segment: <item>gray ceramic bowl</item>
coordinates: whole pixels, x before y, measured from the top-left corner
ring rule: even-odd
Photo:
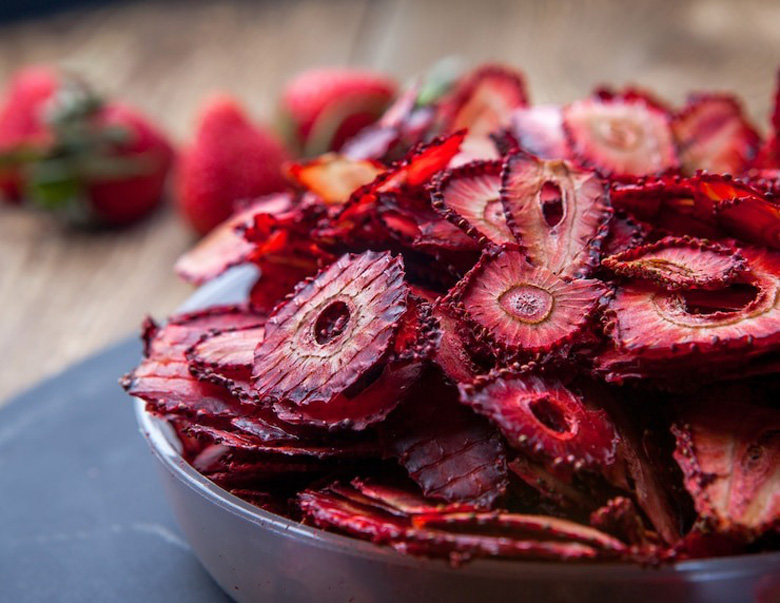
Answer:
[[[478,560],[455,569],[444,561],[407,557],[393,550],[302,525],[260,509],[228,493],[198,473],[180,456],[180,444],[165,422],[145,412],[143,402],[136,400],[137,419],[156,459],[163,486],[181,528],[204,567],[228,594],[240,602],[395,602],[414,603],[483,601],[490,602],[606,602],[613,601],[648,602],[727,603],[755,601],[780,601],[780,553],[686,562],[660,568],[645,568],[623,564],[576,564],[489,560]],[[184,307],[189,310],[206,304],[242,299],[249,274],[235,273],[199,291]]]

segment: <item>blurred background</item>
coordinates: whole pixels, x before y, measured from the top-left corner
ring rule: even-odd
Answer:
[[[587,94],[598,84],[638,84],[679,106],[692,90],[732,90],[742,98],[747,113],[761,132],[765,133],[780,55],[780,3],[770,0],[642,0],[628,3],[602,0],[551,1],[487,0],[476,2],[445,0],[321,0],[74,2],[47,0],[4,0],[0,5],[0,87],[19,67],[34,63],[51,64],[81,74],[100,90],[137,107],[179,144],[191,138],[198,107],[211,92],[226,91],[240,99],[254,119],[273,121],[281,88],[294,73],[319,65],[362,66],[391,74],[401,82],[425,71],[444,56],[458,56],[467,67],[487,60],[504,62],[524,70],[533,102],[566,102]],[[163,318],[187,297],[191,289],[172,274],[172,264],[197,238],[169,204],[144,221],[128,229],[92,233],[64,228],[44,216],[10,205],[0,205],[0,403],[33,382],[136,330],[146,313]]]

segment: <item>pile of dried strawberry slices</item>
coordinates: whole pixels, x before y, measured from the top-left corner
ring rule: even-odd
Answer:
[[[780,203],[780,111],[777,106],[766,138],[753,127],[731,94],[697,94],[679,110],[641,89],[605,89],[566,105],[530,105],[521,73],[488,64],[431,93],[425,82],[410,86],[378,121],[356,135],[340,151],[289,165],[290,191],[251,201],[176,264],[179,275],[199,285],[240,264],[254,264],[259,275],[245,303],[174,315],[165,324],[146,322],[144,359],[122,384],[177,431],[188,463],[224,489],[272,513],[410,553],[458,562],[477,557],[631,561],[645,564],[779,549],[780,537]]]

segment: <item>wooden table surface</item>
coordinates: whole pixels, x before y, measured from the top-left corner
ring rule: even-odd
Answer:
[[[125,3],[0,26],[0,82],[21,65],[33,62],[54,63],[81,73],[103,90],[136,105],[164,126],[177,143],[188,139],[198,105],[210,92],[229,91],[243,100],[256,118],[272,118],[276,96],[289,75],[311,66],[330,64],[362,65],[392,73],[402,80],[420,73],[444,56],[457,55],[467,64],[493,59],[519,66],[526,72],[534,102],[565,102],[588,93],[597,83],[634,83],[649,87],[673,102],[682,102],[688,90],[738,90],[753,120],[765,130],[780,51],[780,3],[771,1],[692,0],[584,1],[329,0],[216,2],[182,1]],[[95,234],[65,231],[43,217],[10,207],[0,207],[0,404],[11,394],[123,336],[135,332],[145,314],[163,317],[184,300],[191,290],[172,275],[171,263],[195,240],[169,206],[141,225],[125,231]]]

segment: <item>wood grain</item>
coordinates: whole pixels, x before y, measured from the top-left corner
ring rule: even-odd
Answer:
[[[21,65],[33,62],[53,63],[84,75],[105,91],[134,104],[161,123],[178,143],[188,138],[200,102],[211,93],[225,90],[240,97],[257,119],[273,119],[275,99],[287,77],[314,65],[351,64],[386,70],[403,79],[419,74],[444,56],[458,56],[465,65],[493,59],[522,67],[527,74],[534,102],[564,102],[588,93],[598,83],[637,83],[678,104],[692,90],[736,90],[740,94],[751,117],[764,129],[780,53],[780,4],[767,0],[732,2],[728,0],[642,0],[629,3],[600,0],[575,1],[451,0],[313,0],[214,2],[182,1],[128,3],[0,27],[0,82]],[[65,231],[41,216],[11,207],[1,207],[0,218],[0,401],[22,388],[122,336],[134,331],[146,313],[164,317],[188,295],[189,288],[174,278],[170,265],[193,240],[170,206],[145,223],[126,231],[96,234]]]

